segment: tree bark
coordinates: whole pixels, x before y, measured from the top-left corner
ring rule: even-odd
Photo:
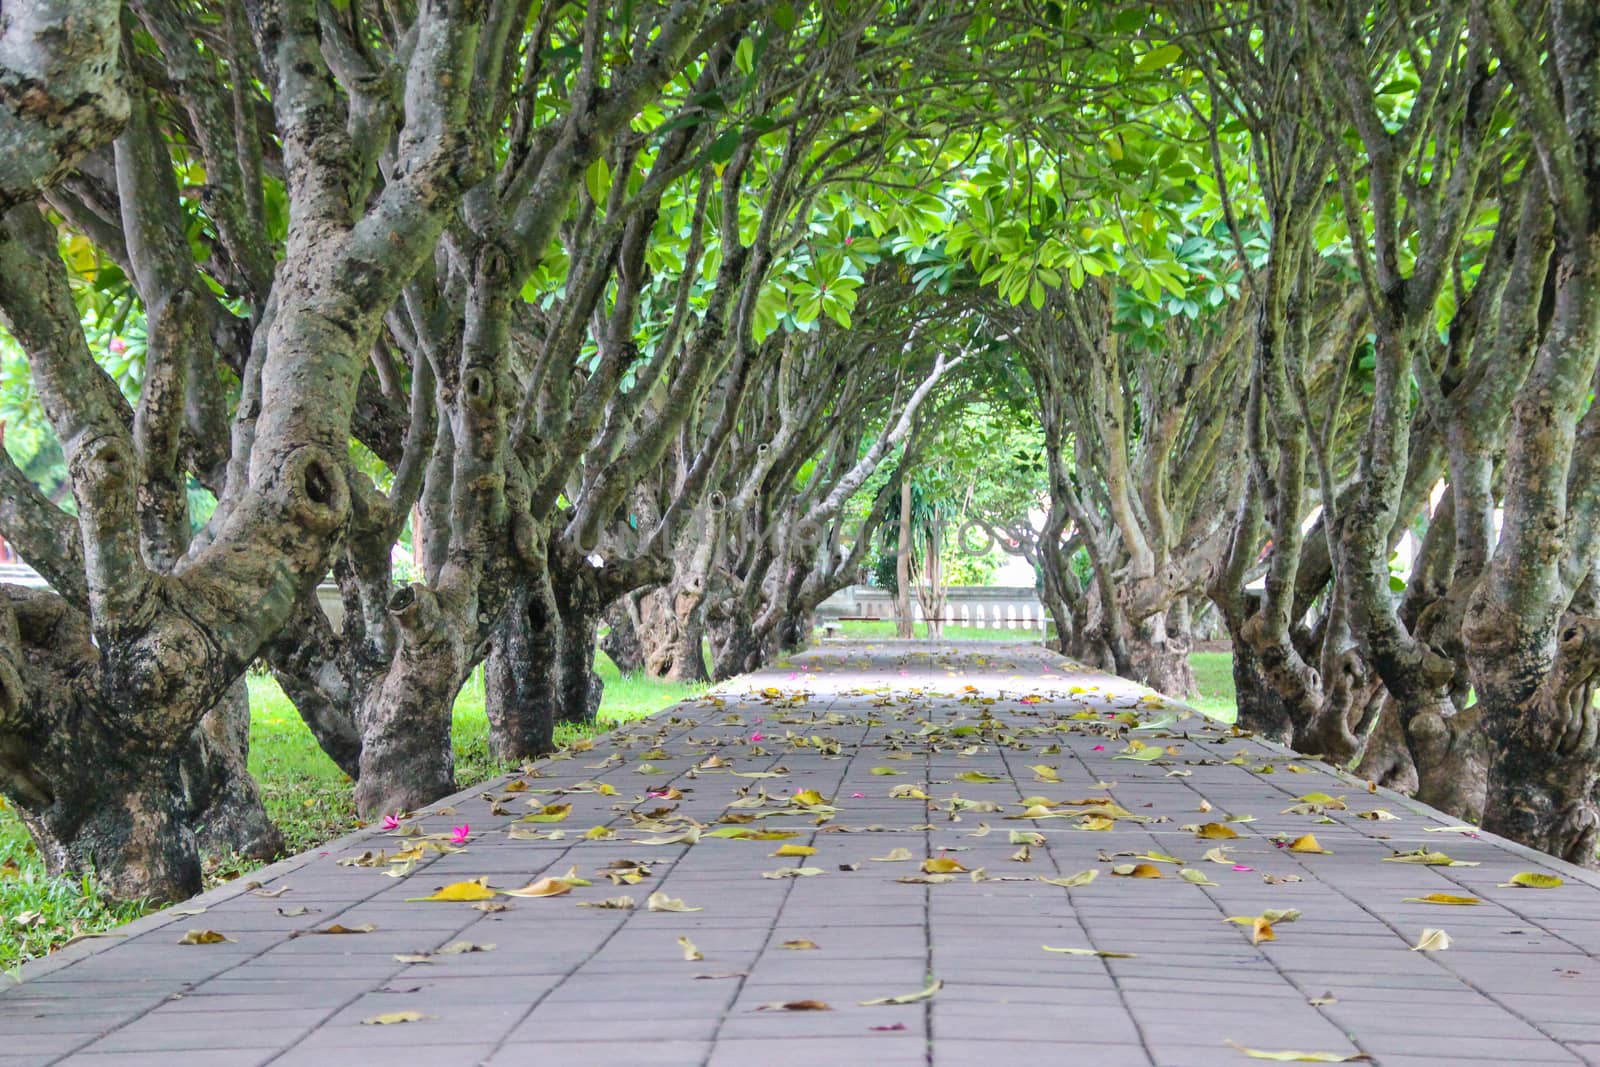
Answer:
[[[541,756],[553,751],[558,702],[559,649],[561,638],[561,623],[554,590],[546,572],[520,584],[507,601],[505,613],[492,638],[485,672],[486,708],[490,726],[490,750],[497,759],[507,762]]]
[[[241,676],[203,720],[180,758],[180,769],[189,803],[189,820],[195,831],[200,851],[207,856],[236,855],[261,862],[276,857],[284,848],[284,839],[265,811],[255,781],[248,771],[250,705],[247,684]]]
[[[896,629],[898,638],[907,639],[914,637],[912,578],[911,562],[912,550],[912,487],[908,472],[901,471],[901,478],[896,565]]]
[[[639,603],[643,596],[650,595],[647,591],[641,594],[631,594],[620,599],[607,610],[605,617],[609,630],[605,637],[601,639],[600,648],[612,661],[622,675],[634,675],[643,672],[645,668],[643,645],[640,636]]]
[[[400,630],[400,644],[381,681],[363,696],[356,716],[362,731],[360,772],[355,791],[356,806],[364,817],[418,809],[456,790],[451,733],[453,705],[466,676],[468,658],[462,645],[466,636],[456,631],[434,591],[419,584],[396,591],[388,607]]]

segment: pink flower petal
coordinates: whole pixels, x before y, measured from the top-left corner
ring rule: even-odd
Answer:
[[[1106,746],[1102,745],[1093,745],[1093,751],[1104,751]]]
[[[864,798],[865,794],[860,792],[856,792],[851,794],[852,798]]]
[[[470,833],[470,827],[468,824],[453,828],[452,843],[457,844],[465,843]]]
[[[1234,865],[1232,869],[1237,872],[1250,872],[1254,870],[1254,868],[1244,865]]]

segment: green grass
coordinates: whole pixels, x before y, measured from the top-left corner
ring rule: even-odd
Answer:
[[[252,713],[250,768],[260,786],[267,811],[285,835],[289,854],[307,850],[362,825],[355,813],[349,781],[318,747],[297,711],[270,677],[250,678]],[[646,677],[622,677],[609,659],[600,654],[595,665],[605,684],[598,730],[562,725],[557,728],[557,742],[562,744],[647,715],[682,700],[698,696],[703,687],[657,681]],[[463,789],[510,770],[490,756],[481,668],[464,687],[454,707],[452,733],[458,783]]]
[[[1187,703],[1206,714],[1225,722],[1232,723],[1237,719],[1231,652],[1197,652],[1190,655],[1189,660],[1194,671],[1199,692]]]
[[[267,810],[286,838],[287,855],[307,850],[360,827],[347,778],[320,749],[289,700],[270,676],[249,677],[252,712],[250,769],[259,784]],[[12,810],[0,800],[0,970],[11,971],[25,961],[45,954],[78,934],[100,931],[133,919],[148,909],[138,903],[115,903],[100,897],[91,879],[53,878],[46,875],[28,832]],[[650,714],[701,693],[703,686],[663,682],[640,676],[622,677],[608,658],[600,654],[595,665],[606,685],[597,727],[558,726],[557,741],[562,744]],[[454,709],[453,736],[458,784],[464,789],[507,770],[490,757],[481,669],[462,690]],[[207,873],[208,885],[247,873],[254,865],[225,858],[211,861]]]

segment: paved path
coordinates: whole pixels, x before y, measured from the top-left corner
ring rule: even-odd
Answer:
[[[694,703],[407,823],[399,835],[372,831],[262,872],[260,891],[232,885],[36,964],[0,1000],[0,1063],[184,1067],[534,1064],[721,1065],[1205,1065],[1253,1063],[1240,1048],[1368,1055],[1384,1065],[1600,1063],[1600,882],[1491,837],[1455,832],[1443,816],[1195,718],[1128,733],[1129,712],[1157,725],[1173,713],[1126,683],[1069,669],[1063,660],[1022,646],[830,645]],[[571,869],[594,883],[546,898],[495,897],[488,912],[465,902],[411,902],[449,883],[484,878],[491,887],[520,888]],[[1298,908],[1254,946],[1251,927],[1224,920]],[[1422,847],[1475,867],[1384,862],[1393,853]],[[467,846],[444,854],[406,832],[445,835],[469,825]],[[967,868],[936,884],[913,882],[930,856]],[[1559,889],[1499,888],[1520,872],[1558,874]],[[611,885],[603,869],[624,860],[649,870],[636,885]],[[1051,814],[1100,805],[1101,816],[1018,818],[1040,796]],[[1284,813],[1301,795],[1344,797],[1324,813]],[[773,842],[709,837],[711,830],[788,831]],[[1152,762],[1120,758],[1132,739],[1169,749]],[[1309,832],[1332,854],[1295,853],[1277,844]],[[1448,950],[1412,951],[1425,928],[1447,931]],[[517,822],[532,809],[571,804],[561,822]],[[1480,898],[1474,907],[1406,902],[1437,893]],[[1237,839],[1201,841],[1187,825],[1224,824]],[[233,940],[204,945],[178,944],[186,930],[213,930]],[[427,852],[398,879],[393,854],[409,847]],[[943,988],[909,1004],[860,1004],[927,990],[937,978]],[[1042,882],[1085,871],[1099,876],[1075,889]],[[1144,863],[1163,877],[1118,877],[1115,866]],[[696,911],[647,910],[657,891]],[[628,895],[634,910],[579,906]],[[784,867],[817,868],[813,876],[763,877]],[[1216,885],[1190,884],[1170,856]],[[421,1018],[379,1026],[370,1020],[408,1011]],[[1048,952],[1043,946],[1115,953],[1112,957]],[[784,845],[816,849],[801,857],[772,857]],[[699,843],[667,843],[700,823]],[[303,933],[337,924],[367,933]],[[442,953],[460,941],[484,951]],[[786,1010],[813,1000],[832,1010]],[[1398,820],[1360,818],[1379,807]],[[1202,858],[1223,844],[1227,863]]]

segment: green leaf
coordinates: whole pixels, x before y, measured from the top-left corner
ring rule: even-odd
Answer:
[[[585,181],[586,187],[591,197],[597,205],[604,206],[607,200],[611,184],[611,174],[607,162],[602,158],[596,160],[587,170],[585,174]]]
[[[712,144],[707,151],[708,157],[713,163],[725,163],[731,158],[738,146],[741,135],[739,131],[730,129],[722,133]]]
[[[1168,66],[1182,56],[1182,48],[1176,44],[1168,44],[1150,52],[1141,57],[1136,64],[1136,70],[1140,72],[1147,72]]]

